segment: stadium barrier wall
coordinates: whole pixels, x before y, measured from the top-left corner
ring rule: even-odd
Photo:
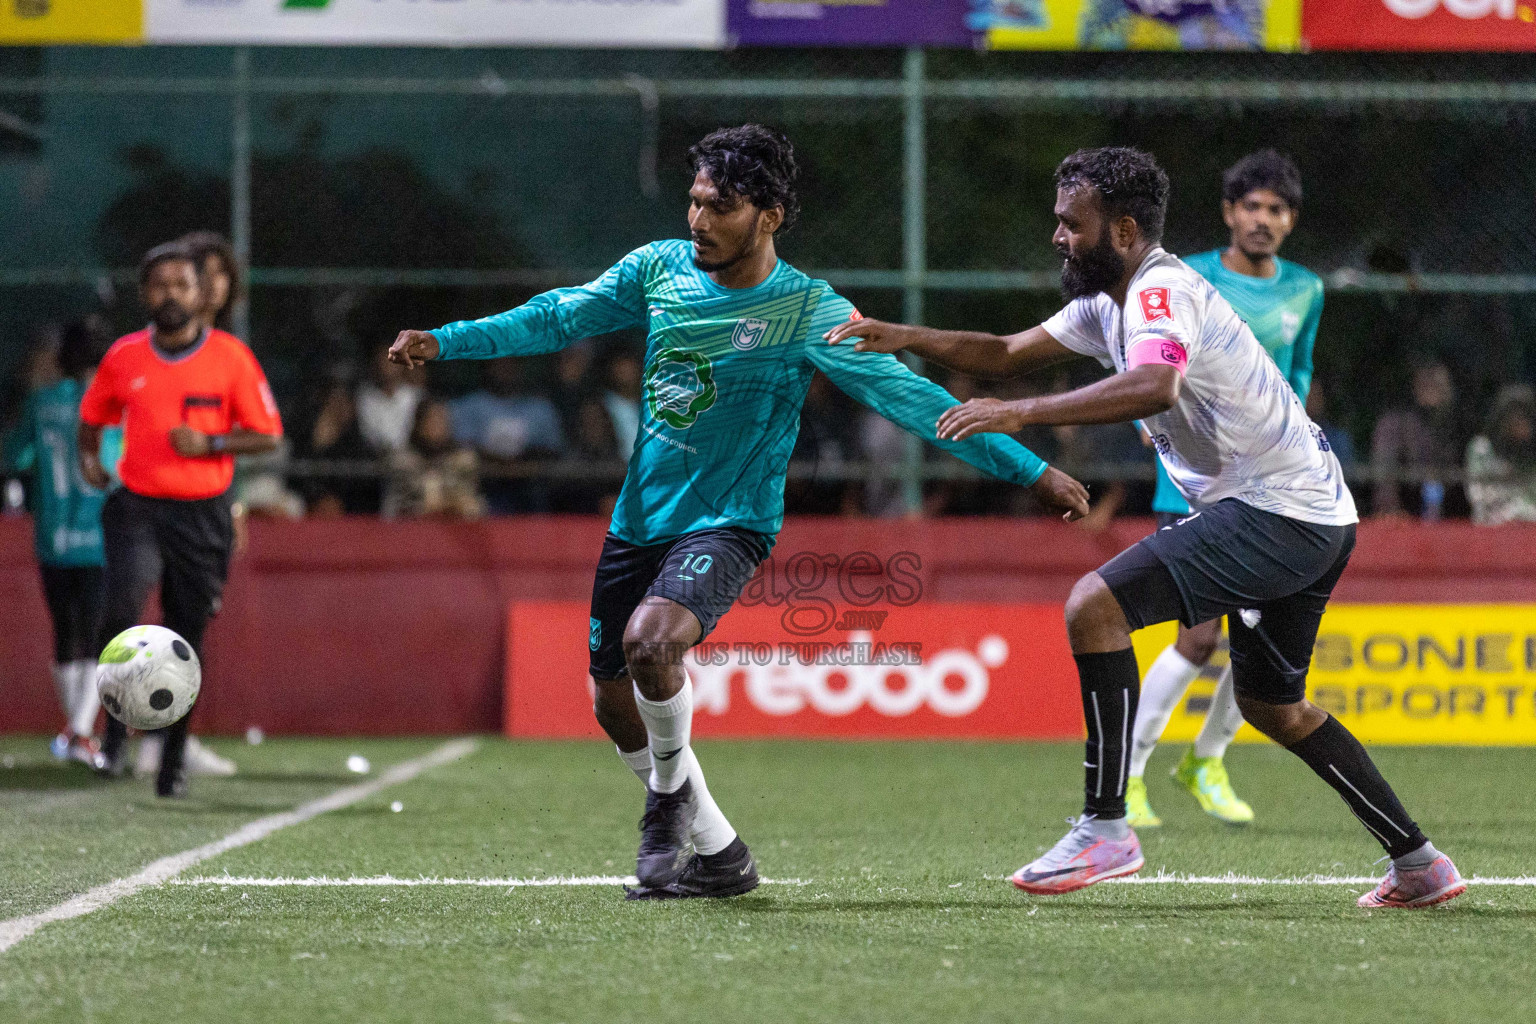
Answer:
[[[524,689],[505,700],[506,681],[520,678],[505,656],[508,640],[566,654],[546,661],[559,697],[585,717],[584,610],[606,522],[596,518],[531,517],[464,523],[354,519],[254,522],[249,550],[234,562],[221,616],[210,629],[205,656],[208,684],[194,715],[194,728],[208,734],[239,734],[253,724],[272,734],[435,734],[502,730],[538,698]],[[1058,610],[1076,579],[1148,532],[1151,521],[1126,519],[1097,534],[1048,520],[964,519],[917,521],[802,518],[788,521],[773,554],[772,571],[722,623],[715,641],[778,642],[763,623],[779,621],[791,601],[799,608],[796,629],[813,630],[826,613],[848,627],[877,625],[866,613],[889,610],[870,640],[908,631],[929,651],[960,650],[979,660],[998,657],[997,636],[1029,685],[997,714],[1059,731],[1069,729],[1066,696],[1049,697],[1038,681],[1068,669]],[[1528,604],[1529,608],[1459,609],[1461,634],[1433,633],[1426,645],[1409,619],[1417,613],[1438,629],[1456,616],[1406,607],[1365,612],[1357,636],[1330,649],[1351,655],[1351,682],[1325,697],[1340,708],[1371,708],[1384,701],[1377,667],[1403,660],[1402,684],[1390,693],[1399,705],[1405,685],[1443,685],[1409,695],[1415,723],[1467,715],[1480,700],[1485,722],[1509,707],[1536,712],[1536,683],[1527,654],[1536,622],[1536,527],[1479,528],[1465,523],[1363,523],[1357,551],[1336,595],[1340,602],[1399,605]],[[50,634],[25,517],[0,518],[0,607],[9,613],[0,638],[0,731],[46,732],[59,725],[49,672]],[[536,621],[506,629],[513,602],[559,602],[576,608],[574,624]],[[881,723],[882,735],[960,735],[942,713],[926,707],[903,723]],[[974,609],[950,606],[1013,605],[996,630]],[[1498,736],[1474,728],[1478,741],[1522,742],[1514,731]],[[764,714],[769,734],[788,716]],[[831,643],[831,633],[794,638]],[[1452,693],[1452,682],[1482,688]]]

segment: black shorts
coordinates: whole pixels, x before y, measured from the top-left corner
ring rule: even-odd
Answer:
[[[589,626],[590,673],[597,680],[613,680],[627,672],[622,639],[629,620],[644,598],[652,596],[671,600],[687,608],[701,623],[700,642],[710,634],[741,592],[771,548],[770,538],[754,531],[731,527],[695,531],[661,544],[640,546],[628,543],[610,534],[606,538],[595,576]]]
[[[54,642],[54,661],[59,664],[86,659],[95,660],[101,648],[97,643],[102,620],[104,598],[103,569],[98,566],[59,566],[40,564],[40,572],[45,596],[52,622]]]
[[[1243,695],[1279,705],[1303,700],[1306,676],[1321,616],[1354,548],[1356,527],[1313,524],[1259,510],[1230,498],[1202,512],[1178,519],[1117,556],[1097,571],[1118,600],[1132,630],[1175,619],[1190,627],[1227,614],[1235,689]]]

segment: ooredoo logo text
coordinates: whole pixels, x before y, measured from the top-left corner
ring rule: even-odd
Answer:
[[[1426,17],[1442,6],[1449,13],[1457,17],[1468,20],[1482,19],[1490,15],[1507,20],[1515,18],[1517,13],[1517,0],[1382,0],[1387,9],[1398,16],[1409,19],[1418,19]]]

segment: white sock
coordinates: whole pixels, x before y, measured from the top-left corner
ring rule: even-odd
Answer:
[[[1149,667],[1142,685],[1134,730],[1129,773],[1131,777],[1143,777],[1147,762],[1170,718],[1190,684],[1200,672],[1201,667],[1188,661],[1173,645],[1169,645]]]
[[[616,752],[625,765],[632,771],[643,784],[648,784],[651,770],[651,763],[649,747],[644,747],[632,752],[626,752],[616,746]]]
[[[62,663],[53,662],[50,667],[57,697],[67,721],[73,721],[76,701],[72,669],[74,663]]]
[[[1221,757],[1233,740],[1244,721],[1235,699],[1232,671],[1230,663],[1223,670],[1210,706],[1194,745],[1195,757]]]
[[[709,791],[700,765],[691,747],[684,756],[689,761],[687,774],[692,786],[696,802],[696,811],[691,833],[695,848],[702,856],[721,852],[736,838],[737,833],[717,805]]]
[[[88,736],[93,735],[100,703],[96,682],[98,667],[97,661],[90,659],[81,659],[71,663],[75,674],[76,701],[72,719],[72,729],[77,735]]]
[[[651,772],[648,785],[651,790],[660,793],[672,793],[682,786],[688,777],[686,752],[689,744],[692,714],[692,683],[686,676],[683,686],[673,697],[663,702],[652,702],[645,699],[636,685],[635,698],[639,713],[647,728],[651,758]]]

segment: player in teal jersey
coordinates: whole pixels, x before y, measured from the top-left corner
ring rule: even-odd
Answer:
[[[1291,159],[1272,149],[1246,155],[1223,175],[1223,217],[1232,233],[1228,247],[1190,256],[1184,261],[1207,279],[1242,317],[1305,405],[1312,378],[1312,352],[1323,303],[1323,283],[1317,275],[1276,255],[1295,225],[1302,199],[1301,174]],[[1134,828],[1162,824],[1150,806],[1143,777],[1148,758],[1188,687],[1211,659],[1220,639],[1222,623],[1219,618],[1192,628],[1179,627],[1176,642],[1162,652],[1147,671],[1137,715],[1127,794],[1128,821]],[[1174,779],[1213,817],[1240,825],[1252,821],[1253,809],[1235,794],[1222,758],[1243,721],[1234,697],[1231,667],[1223,669],[1200,733],[1173,771]],[[1160,459],[1155,458],[1158,474],[1153,506],[1161,528],[1190,513],[1189,505],[1168,478]]]
[[[75,449],[80,399],[106,347],[106,338],[88,321],[77,321],[65,327],[58,356],[63,378],[29,394],[22,418],[7,446],[7,461],[13,470],[32,473],[34,544],[53,628],[54,643],[53,680],[67,723],[52,745],[55,756],[98,767],[101,757],[94,731],[99,705],[95,681],[97,665],[95,643],[103,608],[103,561],[101,510],[107,494],[88,485],[80,475]],[[122,433],[116,428],[103,434],[101,460],[104,467],[116,466]]]
[[[955,399],[890,356],[860,354],[820,343],[824,331],[859,314],[824,282],[811,279],[777,258],[774,235],[792,224],[797,212],[794,151],[781,133],[751,125],[714,132],[688,151],[694,178],[689,211],[691,241],[663,241],[641,247],[589,285],[547,292],[506,313],[425,332],[402,331],[390,356],[409,367],[424,359],[484,358],[552,352],[588,336],[645,325],[648,334],[641,427],[595,576],[589,637],[596,717],[648,790],[632,898],[728,896],[752,890],[759,880],[750,852],[711,798],[691,745],[692,693],[681,655],[708,635],[768,553],[782,524],[785,475],[810,377],[819,369],[838,387],[910,431],[997,477],[1031,487],[1044,502],[1076,518],[1087,512],[1086,489],[1009,438],[991,435],[953,444],[936,440],[937,418]]]

